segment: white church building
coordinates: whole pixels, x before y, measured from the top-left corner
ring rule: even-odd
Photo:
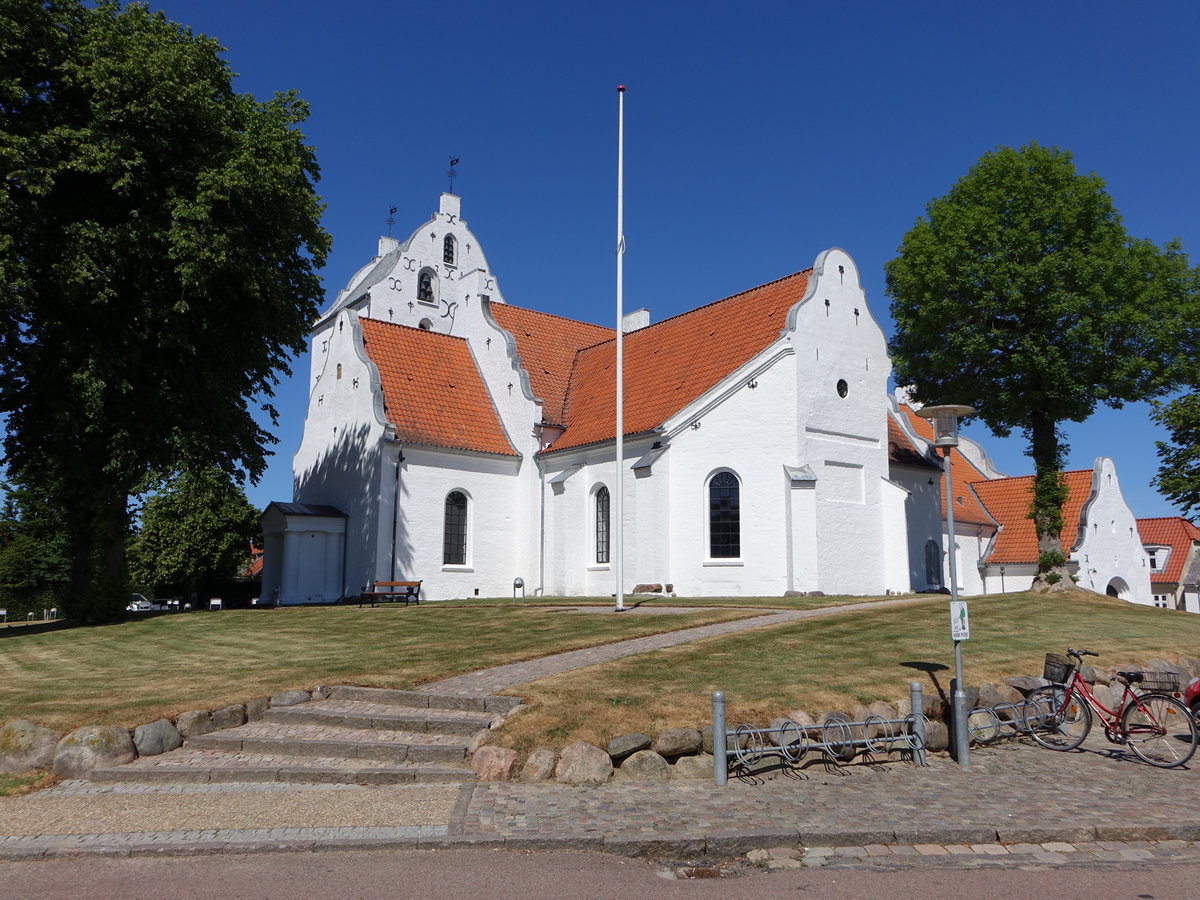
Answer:
[[[377,256],[355,274],[313,328],[309,399],[303,439],[293,461],[294,501],[271,504],[264,514],[263,596],[284,604],[330,602],[357,595],[375,581],[422,580],[422,599],[510,595],[518,577],[530,593],[555,596],[610,595],[615,591],[612,554],[615,509],[615,331],[506,303],[477,238],[461,217],[459,196],[443,193],[438,211],[405,241],[380,238]],[[646,309],[624,317],[623,589],[652,583],[683,596],[771,596],[789,591],[863,595],[940,589],[946,582],[940,462],[912,409],[891,396],[885,337],[870,313],[853,258],[836,247],[820,253],[810,268],[653,324]],[[1002,538],[1022,528],[993,511],[977,482],[1006,481],[971,444],[954,453],[959,582],[966,594],[1027,589],[1026,571],[1002,553]],[[1093,589],[1150,604],[1149,570],[1134,526],[1129,548],[1084,552],[1077,566]],[[1082,507],[1133,523],[1107,460]]]

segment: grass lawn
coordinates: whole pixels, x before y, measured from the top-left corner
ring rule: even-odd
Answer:
[[[687,614],[654,616],[572,615],[557,609],[509,604],[487,606],[391,605],[361,609],[355,606],[207,612],[155,616],[108,626],[75,628],[37,633],[0,631],[0,723],[23,717],[62,732],[81,725],[112,724],[130,727],[190,709],[220,707],[291,688],[343,682],[403,689],[464,672],[588,646],[758,614],[758,610],[698,609]]]
[[[835,615],[683,645],[548,678],[507,691],[526,698],[532,708],[506,723],[499,741],[526,754],[540,745],[557,748],[580,738],[602,746],[609,738],[632,731],[653,735],[670,727],[697,726],[709,721],[711,691],[725,691],[729,724],[761,724],[798,707],[814,714],[827,709],[850,710],[854,704],[907,697],[909,682],[919,680],[926,692],[948,692],[953,669],[953,645],[950,635],[947,597],[911,606]],[[1044,653],[1074,647],[1098,651],[1097,665],[1117,665],[1157,657],[1200,656],[1200,615],[1150,608],[1081,592],[1070,598],[1018,593],[970,600],[971,639],[963,644],[965,682],[975,685],[1017,674],[1041,675]]]

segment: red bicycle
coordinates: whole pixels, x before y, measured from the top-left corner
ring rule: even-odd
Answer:
[[[1200,739],[1197,726],[1187,707],[1173,695],[1179,691],[1179,678],[1172,673],[1131,671],[1118,671],[1117,676],[1125,684],[1122,699],[1115,710],[1110,710],[1098,701],[1079,671],[1083,656],[1098,656],[1094,651],[1067,649],[1067,660],[1056,654],[1047,654],[1044,677],[1053,683],[1033,691],[1024,702],[1024,718],[1030,734],[1037,743],[1050,749],[1064,751],[1075,749],[1084,741],[1091,729],[1093,712],[1099,717],[1107,740],[1115,744],[1128,746],[1139,758],[1152,765],[1167,768],[1180,766],[1191,760]],[[1135,684],[1142,690],[1132,690]]]

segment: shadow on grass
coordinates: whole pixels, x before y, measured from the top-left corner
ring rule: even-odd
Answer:
[[[945,689],[939,681],[937,676],[937,672],[948,671],[949,667],[946,664],[916,661],[907,661],[899,664],[902,666],[924,672],[929,675],[930,680],[939,697],[943,703],[948,702],[948,696]]]

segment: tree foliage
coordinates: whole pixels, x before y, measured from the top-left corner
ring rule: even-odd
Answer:
[[[1156,403],[1151,414],[1153,419],[1167,430],[1170,440],[1156,443],[1160,465],[1153,482],[1163,495],[1181,507],[1185,515],[1190,517],[1200,510],[1200,394],[1194,389],[1166,403]]]
[[[71,531],[74,591],[89,604],[85,619],[111,619],[125,603],[128,496],[174,469],[216,465],[226,473],[261,474],[272,437],[254,418],[258,406],[275,418],[266,402],[292,354],[299,353],[322,292],[316,272],[328,252],[329,236],[320,228],[316,157],[296,127],[307,117],[307,106],[292,92],[262,102],[235,91],[220,45],[138,5],[72,0],[0,0],[0,365],[0,412],[8,414],[5,450],[11,463],[51,492]]]
[[[12,472],[3,487],[5,495],[0,512],[0,607],[7,609],[10,621],[23,617],[26,612],[36,612],[53,607],[68,615],[66,588],[70,579],[68,537],[62,521],[37,488],[23,483]]]
[[[897,383],[909,386],[920,403],[966,403],[1000,437],[1018,428],[1028,440],[1036,470],[1032,514],[1038,534],[1041,572],[1062,578],[1061,511],[1065,493],[1061,472],[1067,448],[1060,425],[1085,420],[1100,403],[1112,407],[1161,395],[1180,379],[1180,369],[1195,346],[1197,278],[1177,242],[1158,248],[1151,241],[1129,237],[1099,176],[1076,172],[1069,152],[1030,144],[1019,149],[1002,147],[982,157],[944,197],[933,199],[899,246],[899,256],[886,265],[887,288],[897,329],[890,344]]]
[[[260,512],[248,502],[242,489],[216,466],[202,471],[177,473],[143,504],[140,516],[140,527],[130,546],[130,571],[136,583],[158,586],[176,586],[185,594],[195,593],[209,584],[231,579],[250,560],[250,544],[261,540]]]

